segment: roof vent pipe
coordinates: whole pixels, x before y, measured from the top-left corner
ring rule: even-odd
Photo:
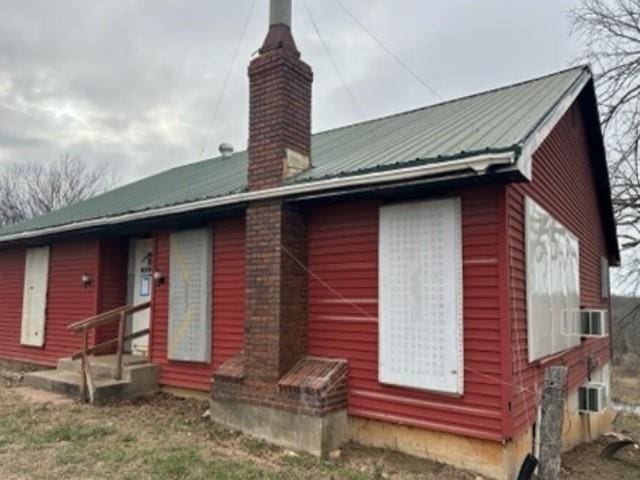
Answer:
[[[270,26],[279,25],[283,25],[291,27],[292,17],[292,0],[270,0]]]
[[[221,143],[219,147],[219,151],[222,157],[225,158],[229,158],[233,155],[234,151],[234,146],[228,143]]]

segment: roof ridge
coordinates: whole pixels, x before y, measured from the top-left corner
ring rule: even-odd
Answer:
[[[358,122],[329,129],[313,134],[313,136],[326,134],[354,127],[362,126],[367,124],[402,116],[449,104],[455,103],[476,97],[512,88],[518,87],[556,76],[564,74],[573,70],[584,70],[591,71],[589,64],[582,64],[576,66],[570,67],[537,77],[498,87],[462,96],[412,109],[378,117],[371,119]]]
[[[580,64],[533,78],[474,93],[427,105],[374,118],[332,128],[318,132],[312,133],[312,137],[328,134],[334,132],[394,118],[449,104],[455,103],[488,94],[493,93],[512,88],[518,87],[563,74],[575,70],[584,70],[591,71],[589,64]],[[194,166],[200,163],[209,162],[225,158],[221,156],[215,156],[179,165],[157,173],[158,174],[177,170],[186,167]],[[234,152],[233,156],[243,154],[247,152],[248,148]],[[150,177],[144,177],[145,179]]]

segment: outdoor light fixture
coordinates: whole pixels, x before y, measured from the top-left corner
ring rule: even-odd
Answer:
[[[86,288],[91,285],[92,280],[90,275],[86,273],[83,273],[81,277],[81,281],[85,289]]]
[[[159,271],[154,271],[153,276],[153,278],[157,285],[160,285],[164,283],[165,278],[164,274]]]

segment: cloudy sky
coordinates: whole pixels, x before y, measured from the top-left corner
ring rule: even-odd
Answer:
[[[50,162],[65,154],[77,155],[89,162],[109,162],[124,180],[131,180],[167,168],[215,155],[220,142],[232,142],[238,150],[245,148],[247,133],[247,92],[246,65],[263,40],[268,20],[268,1],[242,0],[0,0],[0,162],[32,160]],[[303,0],[294,0],[294,33],[304,59],[314,67],[314,131],[413,108],[567,68],[581,52],[579,39],[571,37],[567,15],[576,0],[340,0],[363,25],[417,73],[436,93],[428,90],[405,71],[333,0],[305,0],[340,74],[334,66],[317,35]],[[238,55],[214,122],[214,114],[226,76],[239,44]],[[239,41],[250,11],[247,34]]]

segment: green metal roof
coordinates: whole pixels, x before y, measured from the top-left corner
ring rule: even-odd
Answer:
[[[587,67],[578,67],[533,80],[391,116],[315,134],[312,139],[312,169],[288,180],[287,183],[310,182],[389,169],[399,169],[420,164],[445,162],[469,156],[490,152],[518,151],[523,144],[553,109],[578,83],[591,74]],[[244,192],[247,188],[247,152],[238,152],[228,159],[220,157],[186,165],[157,174],[48,214],[0,229],[0,237],[89,220],[112,217]]]

